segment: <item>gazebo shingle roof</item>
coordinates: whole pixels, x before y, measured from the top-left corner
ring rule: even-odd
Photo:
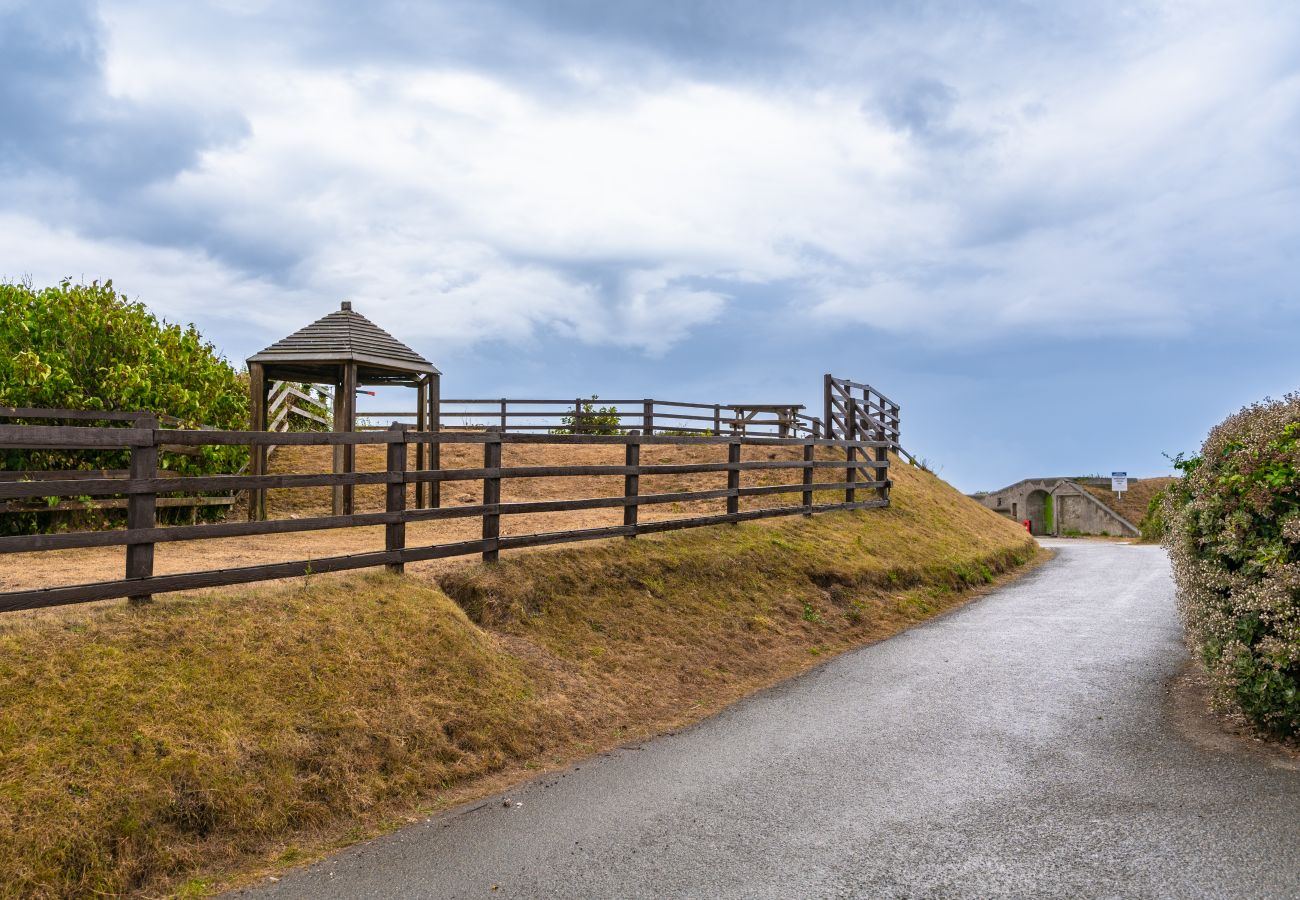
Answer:
[[[362,315],[352,310],[350,302],[344,301],[339,309],[271,345],[248,359],[248,363],[277,364],[343,363],[350,362],[405,372],[438,373],[437,369],[427,360]]]

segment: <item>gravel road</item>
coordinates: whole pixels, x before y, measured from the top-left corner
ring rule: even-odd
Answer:
[[[963,609],[885,642],[841,656],[814,672],[763,692],[692,728],[605,755],[519,787],[507,795],[440,815],[245,892],[267,898],[604,897],[1300,897],[1300,773],[1294,763],[1235,740],[1194,740],[1180,727],[1169,702],[1169,687],[1186,663],[1165,555],[1159,548],[1062,540],[1057,558],[1025,578]]]

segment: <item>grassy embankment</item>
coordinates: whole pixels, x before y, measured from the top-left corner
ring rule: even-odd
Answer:
[[[502,785],[511,779],[703,717],[734,700],[843,650],[885,637],[963,602],[977,588],[1037,557],[1024,531],[919,470],[898,466],[893,508],[723,527],[516,555],[493,567],[470,564],[422,576],[317,576],[298,583],[170,599],[145,607],[73,611],[63,618],[0,621],[0,894],[8,896],[206,892],[251,871],[275,869]]]

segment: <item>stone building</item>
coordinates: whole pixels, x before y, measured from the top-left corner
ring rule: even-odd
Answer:
[[[1109,479],[1071,478],[1028,478],[997,491],[972,496],[984,505],[1018,522],[1029,520],[1031,532],[1036,535],[1087,534],[1137,536],[1141,533],[1135,524],[1098,498],[1089,488],[1110,487]]]

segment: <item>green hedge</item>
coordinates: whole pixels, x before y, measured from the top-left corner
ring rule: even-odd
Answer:
[[[1250,719],[1267,732],[1284,736],[1300,733],[1300,392],[1249,406],[1217,426],[1206,439],[1199,457],[1175,460],[1184,477],[1169,487],[1165,504],[1166,544],[1171,552],[1180,608],[1191,642],[1205,660],[1222,699],[1233,700]]]
[[[1162,544],[1166,534],[1165,511],[1167,489],[1162,489],[1152,496],[1142,520],[1138,523],[1141,543]]]
[[[143,305],[116,292],[111,282],[82,284],[64,283],[38,290],[24,284],[0,284],[0,405],[115,411],[146,411],[173,416],[189,424],[233,428],[248,427],[247,378],[236,371],[192,325],[183,328],[160,320]],[[94,452],[0,450],[0,462],[6,470],[125,468],[129,462],[126,451]],[[164,454],[160,465],[184,474],[207,474],[236,471],[248,455],[243,447],[204,448],[201,458]],[[46,513],[0,516],[0,531],[28,532],[56,525]]]

